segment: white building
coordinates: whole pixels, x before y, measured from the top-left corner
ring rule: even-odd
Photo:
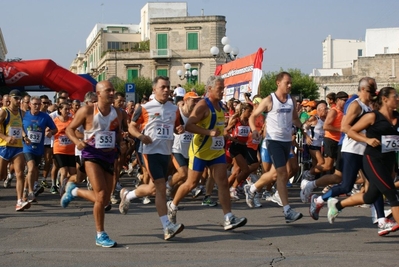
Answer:
[[[0,27],[0,61],[4,61],[6,57],[7,52],[8,53],[7,49],[3,36],[1,29]]]
[[[365,37],[366,45],[366,52],[365,56],[374,56],[377,54],[394,54],[399,53],[399,28],[377,28],[375,29],[367,29]]]
[[[323,69],[336,69],[347,68],[352,66],[353,60],[355,60],[359,57],[364,56],[364,51],[366,47],[365,42],[360,40],[346,39],[332,39],[331,35],[328,35],[326,39],[322,42],[323,54]]]
[[[141,36],[141,40],[145,41],[150,38],[150,19],[155,18],[160,18],[183,17],[188,17],[187,8],[187,3],[183,2],[152,2],[146,4],[141,10],[141,20],[140,24]]]

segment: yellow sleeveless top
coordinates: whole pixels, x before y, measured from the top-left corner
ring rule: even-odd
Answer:
[[[189,149],[189,158],[191,162],[194,157],[205,160],[212,160],[221,156],[225,154],[223,133],[225,124],[224,125],[225,118],[223,108],[218,112],[215,108],[216,120],[215,126],[211,129],[220,129],[221,135],[217,137],[206,136],[198,134],[194,134],[194,136],[191,142]],[[197,124],[199,126],[206,129],[209,129],[212,117],[212,112],[209,112],[208,116]]]
[[[17,142],[14,144],[7,144],[6,140],[0,138],[0,146],[18,147],[21,148],[23,147],[22,140],[22,119],[20,115],[20,111],[18,111],[17,115],[14,114],[6,107],[1,108],[6,111],[6,116],[5,120],[8,120],[8,122],[5,126],[5,130],[3,124],[0,126],[4,134],[8,136],[13,136],[16,138]],[[10,118],[6,117],[10,116]]]

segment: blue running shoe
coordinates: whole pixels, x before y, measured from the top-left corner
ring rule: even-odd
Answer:
[[[76,188],[76,187],[75,183],[71,182],[66,183],[65,192],[62,196],[60,202],[62,207],[65,208],[68,206],[71,201],[75,198],[72,194],[72,190]]]
[[[108,235],[104,232],[103,232],[100,237],[97,237],[96,235],[96,245],[99,246],[107,248],[110,248],[116,246],[117,244],[116,242],[110,239]]]

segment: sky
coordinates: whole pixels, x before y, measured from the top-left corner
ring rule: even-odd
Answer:
[[[96,23],[109,23],[140,24],[140,9],[148,2],[187,2],[189,16],[200,16],[202,8],[205,15],[221,15],[226,17],[226,34],[229,38],[231,45],[238,47],[240,51],[238,56],[243,57],[257,51],[259,47],[268,49],[264,52],[263,70],[266,72],[292,68],[300,69],[304,73],[311,73],[312,69],[322,67],[322,43],[329,34],[334,39],[351,39],[364,40],[366,28],[375,28],[399,27],[399,22],[396,13],[399,8],[399,0],[337,0],[333,1],[297,0],[198,0],[176,1],[110,0],[0,0],[0,25],[8,51],[7,58],[38,59],[50,58],[61,66],[68,69],[78,51],[84,52],[86,39]]]

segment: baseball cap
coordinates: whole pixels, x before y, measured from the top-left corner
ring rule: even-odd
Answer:
[[[18,90],[16,89],[14,89],[10,91],[9,96],[13,96],[22,97],[22,93]]]
[[[198,94],[194,92],[189,92],[185,94],[183,99],[184,101],[190,98],[194,98],[197,99],[202,97],[200,96],[198,96]]]

